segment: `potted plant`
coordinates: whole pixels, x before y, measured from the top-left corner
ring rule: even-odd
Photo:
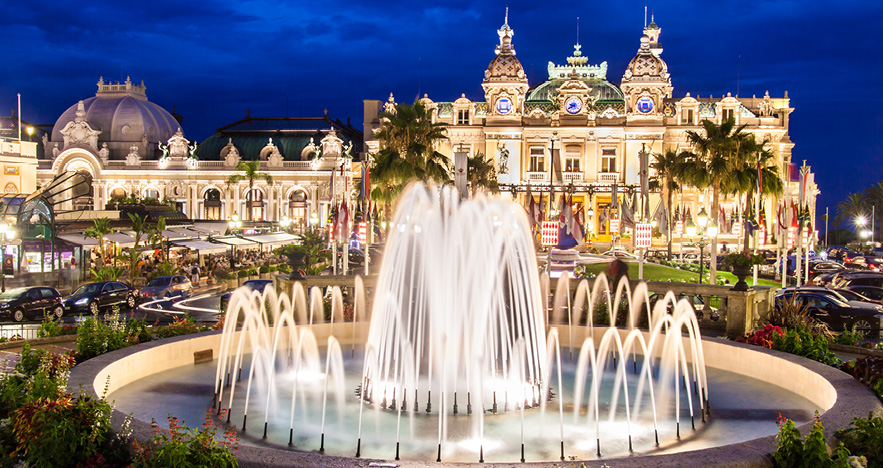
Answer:
[[[269,279],[270,273],[270,267],[265,265],[259,268],[259,272],[261,280],[262,279]]]
[[[250,280],[254,280],[259,279],[258,271],[254,268],[250,268],[249,270],[248,268],[248,279]]]
[[[738,281],[731,290],[736,291],[748,291],[748,285],[744,280],[750,273],[752,265],[764,264],[764,259],[761,255],[753,254],[746,252],[735,252],[729,254],[724,257],[722,263],[731,267],[733,273],[738,279]]]
[[[237,272],[238,281],[237,286],[241,286],[244,282],[248,280],[249,270],[247,269],[242,269]]]

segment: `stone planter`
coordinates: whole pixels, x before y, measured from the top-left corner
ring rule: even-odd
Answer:
[[[237,278],[238,284],[238,286],[241,286],[244,282],[248,280],[248,277],[239,277]]]
[[[270,274],[269,272],[267,273],[260,273],[260,279],[265,280],[270,279]]]
[[[260,278],[258,275],[248,276],[248,280],[256,280]]]
[[[306,255],[301,253],[296,252],[294,253],[286,255],[288,260],[287,263],[291,270],[289,275],[289,279],[294,280],[303,280],[304,278],[299,271],[305,264]]]
[[[736,291],[748,291],[748,286],[746,282],[745,283],[745,278],[750,275],[751,266],[733,266],[732,273],[736,276],[738,280],[731,290]]]
[[[229,289],[234,289],[238,287],[239,283],[237,279],[230,279],[226,281],[226,287]]]

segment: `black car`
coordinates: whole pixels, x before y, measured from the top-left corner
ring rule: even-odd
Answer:
[[[820,275],[844,270],[843,265],[832,261],[818,260],[810,260],[808,266],[808,273],[810,278],[813,279],[817,276]]]
[[[875,301],[883,303],[883,288],[877,286],[855,285],[849,287],[849,289],[863,296]]]
[[[250,280],[243,283],[240,287],[244,287],[256,292],[262,293],[267,286],[272,286],[273,280],[260,279],[256,280]],[[221,313],[225,313],[231,297],[233,293],[225,293],[220,297],[219,310]]]
[[[834,281],[835,286],[850,288],[854,286],[872,286],[883,287],[883,273],[870,271],[853,271],[855,272],[844,273],[838,276]]]
[[[781,307],[785,301],[794,300],[800,305],[806,307],[810,315],[819,320],[826,323],[831,329],[847,331],[854,328],[863,333],[879,336],[883,319],[883,314],[874,309],[853,307],[835,297],[803,291],[797,294],[793,291],[777,296],[775,303],[776,307]]]
[[[64,306],[67,311],[97,313],[101,310],[110,308],[116,305],[123,305],[129,308],[134,308],[137,303],[138,290],[124,283],[116,281],[85,283],[64,300]]]
[[[40,286],[38,287],[24,287],[8,290],[0,294],[0,316],[6,316],[17,322],[21,322],[26,318],[35,318],[39,316],[50,317],[62,317],[64,313],[62,298],[58,291],[50,287]]]

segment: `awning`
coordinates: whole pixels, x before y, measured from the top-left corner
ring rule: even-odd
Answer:
[[[221,236],[225,234],[228,228],[228,224],[225,222],[198,222],[193,225],[192,229],[198,232],[200,232],[214,236]]]
[[[92,238],[77,234],[63,234],[57,236],[57,238],[71,244],[87,247],[93,247],[99,244],[97,239]]]
[[[182,233],[179,230],[167,229],[162,231],[162,236],[167,239],[173,241],[183,239],[188,239],[192,237],[191,235]]]
[[[120,247],[133,247],[135,240],[134,238],[128,235],[120,233],[113,233],[105,236],[105,240],[119,244]]]
[[[224,253],[229,249],[229,245],[223,244],[219,244],[198,240],[191,240],[189,241],[177,241],[173,243],[177,245],[198,251],[202,254],[207,254]]]
[[[214,240],[221,243],[230,245],[234,245],[238,248],[243,249],[257,249],[261,245],[253,241],[238,237],[225,237],[221,238],[214,238]]]
[[[283,232],[278,232],[274,233],[256,235],[243,236],[243,238],[257,242],[263,245],[280,245],[292,243],[300,239],[298,236]]]

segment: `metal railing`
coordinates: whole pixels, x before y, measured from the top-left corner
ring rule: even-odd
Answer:
[[[28,324],[20,323],[18,324],[6,324],[0,325],[0,337],[8,339],[18,339],[29,340],[38,338],[39,325],[35,324]]]

